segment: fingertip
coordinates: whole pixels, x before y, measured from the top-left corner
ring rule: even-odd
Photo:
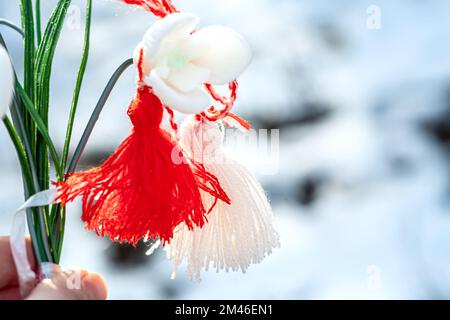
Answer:
[[[70,270],[56,274],[50,279],[43,279],[26,299],[32,300],[102,300],[107,299],[107,288],[106,283],[102,276],[96,273],[92,273],[86,270]]]
[[[85,291],[88,295],[90,300],[105,300],[108,295],[108,291],[105,279],[99,274],[94,272],[91,272],[86,274],[83,278],[83,284]]]

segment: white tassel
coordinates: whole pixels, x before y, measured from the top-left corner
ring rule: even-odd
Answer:
[[[203,268],[207,270],[211,266],[217,270],[236,271],[240,269],[245,272],[251,263],[258,263],[275,248],[279,246],[279,237],[272,224],[272,210],[262,187],[245,167],[225,155],[223,144],[223,131],[217,123],[208,121],[202,122],[198,121],[193,117],[188,117],[184,122],[181,129],[181,146],[193,159],[204,164],[206,169],[218,178],[222,187],[231,199],[231,206],[219,200],[208,216],[208,221],[203,227],[190,230],[184,225],[180,225],[175,232],[172,240],[165,248],[168,257],[174,265],[174,273],[185,258],[187,262],[187,271],[189,278],[200,281],[200,273]],[[214,204],[214,198],[209,194],[202,191],[202,198],[206,209]]]

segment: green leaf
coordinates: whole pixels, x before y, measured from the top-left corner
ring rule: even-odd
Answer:
[[[36,35],[38,44],[40,43],[42,38],[41,25],[41,12],[40,7],[41,9],[40,0],[35,0],[35,6],[36,24]]]
[[[32,0],[21,0],[20,4],[22,25],[22,29],[24,33],[23,42],[24,40],[24,88],[30,98],[34,100],[34,79],[35,45],[34,22]],[[34,149],[35,139],[35,127],[29,116],[25,114],[22,114],[28,138],[33,149]]]
[[[24,87],[26,92],[32,99],[34,96],[34,69],[35,47],[34,21],[33,12],[33,6],[31,0],[21,0],[21,4],[20,6],[21,10],[22,22],[22,29],[24,33]]]
[[[62,156],[61,166],[64,170],[66,168],[68,155],[69,152],[72,134],[75,116],[77,108],[82,84],[86,68],[89,55],[90,39],[90,34],[92,11],[92,0],[87,0],[85,29],[84,42],[82,57],[78,73],[70,111],[65,140]]]
[[[49,149],[51,157],[52,157],[57,175],[60,181],[63,179],[64,175],[63,171],[60,165],[60,160],[55,147],[48,132],[47,128],[44,122],[36,110],[31,100],[27,95],[25,91],[16,79],[16,91],[22,99],[23,104],[25,108],[29,113],[31,117],[35,123],[38,130],[42,136],[46,145]]]
[[[37,50],[35,68],[35,105],[42,121],[44,127],[48,129],[48,118],[50,87],[50,80],[54,56],[59,38],[67,11],[72,0],[60,0],[57,5],[50,18],[41,41]],[[36,143],[36,153],[37,167],[41,188],[46,189],[49,187],[49,161],[47,155],[47,144],[41,130],[37,136]]]
[[[35,193],[31,168],[29,165],[29,159],[27,159],[27,155],[23,144],[18,133],[7,116],[3,120],[5,126],[15,147],[21,168],[26,198]],[[42,243],[42,235],[38,221],[40,213],[36,210],[27,210],[27,217],[28,225],[36,258],[38,262],[48,261],[47,256]],[[10,112],[14,115],[14,109]]]
[[[33,189],[31,172],[28,164],[24,146],[23,145],[18,134],[15,129],[8,117],[4,117],[3,122],[9,134],[15,148],[24,177],[26,183],[29,188]]]

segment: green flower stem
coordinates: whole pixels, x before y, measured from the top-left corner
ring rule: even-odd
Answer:
[[[1,18],[0,19],[0,25],[4,25],[14,30],[22,36],[20,37],[24,37],[24,33],[22,29],[18,26],[14,24],[14,23],[8,20]]]
[[[90,136],[101,113],[115,85],[125,70],[133,64],[133,59],[128,59],[119,66],[113,74],[106,86],[86,126],[82,136],[77,146],[66,173],[70,173],[74,172],[77,166],[79,161],[88,141]]]

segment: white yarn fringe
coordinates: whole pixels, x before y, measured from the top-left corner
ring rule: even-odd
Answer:
[[[200,274],[203,269],[207,270],[211,267],[217,270],[235,271],[242,270],[244,273],[251,264],[258,263],[271,253],[272,249],[279,246],[279,237],[273,226],[272,210],[264,191],[261,186],[248,170],[240,164],[226,156],[223,145],[223,131],[216,122],[201,123],[189,116],[184,122],[181,129],[181,145],[194,159],[203,163],[206,169],[218,178],[222,187],[231,199],[231,206],[219,200],[216,206],[208,216],[208,221],[203,227],[190,230],[183,224],[178,227],[171,242],[165,248],[167,255],[174,267],[173,278],[177,269],[185,258],[187,265],[187,273],[189,278],[200,282]],[[214,199],[210,194],[202,191],[202,198],[206,209],[212,206]]]

